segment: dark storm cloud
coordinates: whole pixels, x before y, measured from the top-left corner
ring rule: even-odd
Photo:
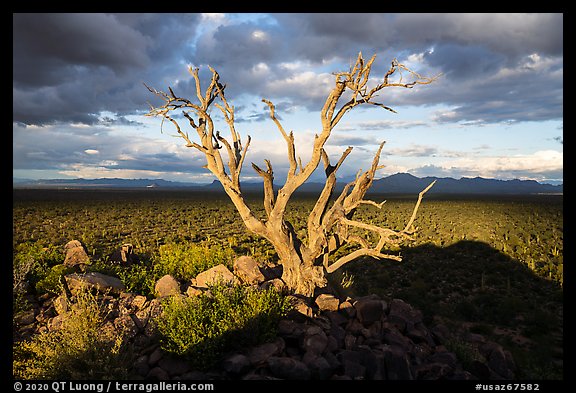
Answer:
[[[146,54],[146,48],[149,44],[148,39],[137,31],[119,22],[114,16],[102,14],[13,14],[14,51],[13,56],[14,72],[13,77],[15,86],[35,87],[57,84],[74,77],[78,68],[92,68],[105,67],[122,74],[133,67],[148,66],[149,60]]]
[[[250,22],[221,26],[214,31],[208,31],[199,37],[197,49],[192,58],[196,65],[217,65],[233,96],[243,92],[272,99],[289,99],[295,105],[302,105],[313,111],[319,110],[333,81],[330,72],[346,70],[332,67],[323,75],[304,75],[305,69],[284,67],[283,62],[299,61],[311,68],[324,67],[332,61],[341,61],[345,68],[361,50],[366,57],[377,54],[372,75],[381,75],[389,66],[389,62],[394,56],[405,62],[411,55],[421,59],[415,71],[430,76],[440,72],[444,75],[434,84],[409,91],[392,92],[390,105],[449,105],[456,108],[452,117],[438,117],[443,121],[468,121],[491,122],[556,119],[562,116],[562,76],[563,18],[560,14],[316,14],[273,14],[277,22],[265,24]],[[536,54],[550,63],[540,69],[530,57]]]
[[[122,115],[132,114],[136,111],[146,109],[150,93],[143,87],[142,82],[156,83],[165,82],[165,77],[179,73],[181,56],[186,52],[189,41],[194,35],[199,16],[195,14],[176,15],[164,14],[122,14],[118,15],[98,14],[13,14],[13,121],[24,124],[52,124],[56,122],[81,122],[87,124],[96,124],[100,111],[108,111]]]
[[[509,13],[505,14],[415,14],[398,14],[394,17],[396,40],[405,44],[431,46],[440,43],[452,43],[463,46],[482,46],[495,53],[500,53],[510,57],[519,56],[535,52],[551,55],[562,55],[563,47],[563,14],[513,14]]]
[[[493,76],[503,69],[517,67],[535,52],[542,58],[559,60],[554,67],[561,69],[563,16],[558,14],[340,14],[317,13],[313,14],[273,14],[267,19],[223,23],[216,27],[202,30],[196,40],[197,26],[203,19],[197,14],[13,14],[13,87],[14,121],[26,124],[49,124],[60,121],[96,124],[100,111],[110,111],[120,116],[144,110],[153,98],[142,86],[142,81],[163,91],[169,85],[180,89],[182,95],[194,94],[194,87],[186,70],[186,62],[201,67],[202,78],[210,76],[206,65],[214,66],[228,85],[229,97],[234,98],[245,93],[298,105],[318,111],[334,79],[328,73],[338,71],[330,61],[341,61],[347,66],[361,50],[365,56],[378,55],[373,74],[385,72],[392,57],[404,59],[409,55],[422,55],[418,71],[428,74],[443,71],[444,77],[434,84],[410,94],[403,92],[390,104],[445,104],[455,106],[458,118],[500,121],[504,118],[534,120],[558,117],[561,110],[561,73],[552,74],[553,70],[539,69],[495,81]],[[508,103],[504,112],[495,111],[494,104],[498,99]],[[326,67],[322,77],[310,72],[315,67]],[[291,68],[285,64],[298,62],[300,66]]]

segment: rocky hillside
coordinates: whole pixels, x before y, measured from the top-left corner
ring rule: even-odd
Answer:
[[[113,335],[124,336],[131,345],[134,361],[128,365],[128,375],[134,378],[169,380],[289,379],[293,380],[362,379],[370,380],[491,379],[514,379],[514,360],[509,352],[478,334],[467,333],[456,336],[445,325],[425,326],[421,312],[400,299],[382,299],[375,295],[341,299],[329,293],[318,294],[314,299],[305,299],[290,295],[294,307],[290,313],[279,321],[277,337],[269,342],[225,354],[217,367],[206,371],[195,370],[189,362],[162,350],[155,320],[163,311],[163,300],[171,296],[186,297],[201,296],[215,280],[228,282],[232,285],[247,285],[263,288],[275,287],[281,289],[283,285],[277,269],[265,269],[248,257],[237,258],[232,272],[222,264],[199,274],[193,281],[182,283],[170,276],[163,276],[156,284],[156,297],[150,299],[139,294],[126,292],[121,279],[99,273],[82,271],[88,257],[83,255],[77,243],[68,243],[66,264],[78,266],[78,272],[65,275],[65,290],[59,296],[46,294],[33,300],[33,309],[14,316],[15,326],[14,336],[17,341],[27,339],[41,332],[52,331],[62,328],[70,314],[68,306],[82,287],[91,288],[107,313],[102,329]],[[467,350],[457,354],[449,350],[455,343]]]

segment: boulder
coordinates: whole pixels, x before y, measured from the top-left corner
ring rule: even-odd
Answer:
[[[158,365],[161,369],[165,370],[171,377],[178,375],[182,375],[191,370],[191,365],[186,360],[171,356],[164,356],[159,360]]]
[[[102,292],[109,292],[117,294],[122,292],[125,290],[125,286],[119,278],[107,275],[97,272],[91,272],[82,274],[75,273],[69,274],[64,277],[69,290],[73,294],[83,287],[87,287],[91,289],[95,289]]]
[[[139,262],[138,257],[133,253],[133,249],[134,249],[133,245],[129,243],[125,243],[109,257],[108,261],[113,263],[117,263],[126,266]]]
[[[178,295],[180,294],[180,284],[175,278],[170,275],[165,275],[158,280],[155,285],[155,293],[156,297],[162,297]]]
[[[62,294],[57,297],[53,300],[53,304],[55,312],[58,314],[62,314],[68,311],[69,310],[68,306],[68,302],[65,295]]]
[[[408,355],[402,348],[394,346],[387,346],[383,348],[386,376],[388,380],[414,380],[413,376],[408,358]]]
[[[278,378],[290,380],[307,380],[311,378],[311,373],[306,364],[301,361],[291,358],[273,356],[267,359],[268,366],[273,376]]]
[[[137,373],[140,377],[145,377],[149,374],[150,368],[148,364],[148,358],[146,355],[142,355],[137,358],[134,362],[132,366],[133,371]]]
[[[14,320],[19,326],[29,325],[35,322],[35,313],[33,309],[22,311],[21,311],[15,315],[14,316]]]
[[[134,338],[139,331],[140,330],[130,315],[126,315],[118,317],[114,321],[114,326],[119,333],[123,336],[129,339]]]
[[[329,294],[320,294],[315,300],[316,305],[317,305],[320,311],[338,311],[340,303],[339,299],[333,295]]]
[[[347,300],[339,304],[339,311],[345,316],[349,318],[352,318],[356,316],[356,310],[353,305],[350,301]]]
[[[258,264],[252,257],[246,256],[242,256],[233,261],[233,270],[235,275],[243,282],[247,284],[254,285],[260,284],[266,280],[264,276],[260,270]]]
[[[228,285],[239,284],[238,280],[230,270],[223,264],[220,264],[216,266],[205,271],[201,273],[196,276],[196,286],[206,288],[210,285],[221,283]]]
[[[279,339],[274,342],[265,343],[252,348],[248,353],[247,357],[252,365],[259,365],[265,362],[272,356],[279,355],[283,350],[285,345],[282,339]]]
[[[375,322],[380,320],[384,314],[385,309],[386,305],[384,301],[370,296],[370,297],[361,298],[357,300],[354,304],[356,311],[358,320],[366,327]]]
[[[84,269],[85,266],[91,263],[89,258],[84,248],[81,243],[77,240],[70,240],[64,247],[65,253],[65,259],[63,264],[68,267],[74,267],[78,266],[80,269]]]
[[[306,299],[300,296],[296,295],[289,295],[288,297],[293,307],[288,313],[288,318],[300,321],[304,320],[313,316],[313,311]]]
[[[307,329],[303,340],[302,347],[304,351],[319,354],[323,353],[327,347],[328,343],[328,337],[320,327],[316,326],[313,326]]]
[[[268,280],[261,283],[259,287],[260,289],[265,290],[272,288],[279,292],[283,292],[286,288],[286,284],[279,278],[275,278]]]
[[[312,375],[312,378],[315,379],[325,380],[330,378],[333,374],[335,368],[334,368],[326,358],[321,356],[317,356],[307,364]]]
[[[170,378],[168,372],[160,367],[153,367],[149,372],[146,377],[146,379],[151,380],[158,380],[160,381],[165,380],[169,380]]]
[[[421,323],[423,319],[422,314],[419,310],[415,310],[407,303],[400,299],[393,299],[390,304],[390,308],[388,316],[388,320],[392,323],[396,325],[400,331],[404,332],[408,331],[413,330],[416,324]]]
[[[234,354],[227,357],[222,361],[222,368],[227,372],[233,375],[239,375],[244,373],[249,370],[250,365],[250,361],[248,357],[242,354]]]

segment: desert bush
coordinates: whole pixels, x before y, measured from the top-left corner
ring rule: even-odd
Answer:
[[[159,247],[157,256],[153,261],[153,270],[155,278],[159,278],[167,274],[169,274],[178,279],[185,280],[189,280],[204,271],[219,264],[223,264],[230,268],[234,255],[233,249],[212,245],[203,244],[175,243],[168,243]]]
[[[55,265],[63,263],[64,259],[64,255],[56,246],[50,245],[46,247],[37,242],[25,242],[15,246],[13,257],[13,263],[14,273],[22,276],[21,272],[15,273],[25,267],[26,273],[22,279],[28,280],[30,284],[35,285],[39,279],[45,276],[48,269]]]
[[[67,267],[61,263],[50,268],[46,269],[44,276],[40,278],[36,285],[36,291],[41,294],[45,293],[60,294],[62,290],[62,286],[61,281],[64,275],[72,272],[74,268]]]
[[[162,315],[157,319],[163,350],[188,358],[198,368],[205,369],[214,365],[224,353],[230,350],[242,348],[264,342],[275,337],[278,320],[290,309],[289,300],[274,289],[260,290],[238,285],[231,287],[219,284],[211,287],[208,292],[197,297],[171,297],[165,300]]]
[[[122,338],[118,335],[108,334],[101,328],[105,319],[96,297],[87,290],[82,290],[74,297],[74,301],[69,301],[69,313],[60,328],[42,332],[34,336],[31,340],[15,343],[13,347],[13,374],[15,379],[113,379],[126,378],[126,367],[129,351],[124,345]]]
[[[138,293],[145,296],[152,296],[154,293],[154,286],[156,281],[152,272],[152,268],[146,265],[132,265],[132,266],[119,270],[117,274],[124,284],[127,292]]]

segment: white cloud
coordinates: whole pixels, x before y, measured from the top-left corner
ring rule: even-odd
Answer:
[[[202,13],[201,16],[203,20],[208,21],[217,22],[221,22],[226,19],[226,17],[224,13]]]
[[[424,121],[418,120],[364,120],[366,121],[348,122],[345,121],[337,126],[336,130],[341,131],[373,130],[377,131],[383,129],[407,129],[415,127],[429,126],[430,124]]]
[[[268,36],[264,31],[260,30],[256,30],[252,32],[251,36],[254,40],[259,41],[263,41],[267,39],[268,37]]]
[[[310,71],[306,71],[288,77],[284,79],[279,79],[268,82],[266,87],[268,91],[274,94],[282,96],[290,96],[296,94],[308,98],[326,98],[333,85],[333,76],[328,73],[317,73]]]
[[[98,150],[94,149],[88,149],[84,150],[85,153],[89,155],[98,155],[100,152]]]
[[[488,156],[470,155],[466,157],[458,157],[453,159],[440,161],[433,166],[443,172],[455,174],[459,173],[468,176],[478,176],[488,178],[531,178],[536,179],[547,173],[561,173],[563,170],[563,152],[552,150],[543,150],[528,154],[521,154],[509,156]]]

